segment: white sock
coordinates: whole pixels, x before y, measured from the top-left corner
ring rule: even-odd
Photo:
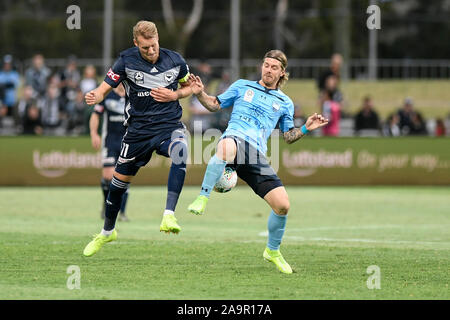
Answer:
[[[115,229],[109,230],[111,231],[107,231],[103,229],[102,228],[101,234],[105,236],[110,236],[114,230]]]
[[[165,210],[163,214],[164,215],[174,215],[174,211],[169,210]]]

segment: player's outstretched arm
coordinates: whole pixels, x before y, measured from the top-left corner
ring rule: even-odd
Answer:
[[[219,110],[220,110],[220,105],[216,97],[208,95],[204,90],[204,86],[200,78],[200,77],[191,74],[189,79],[192,92],[197,98],[204,107],[211,112],[215,112]]]
[[[113,89],[109,84],[104,81],[97,88],[88,92],[85,96],[85,100],[88,105],[94,105],[99,103],[104,100],[104,99],[109,92]]]
[[[309,132],[321,127],[322,127],[328,124],[328,119],[324,118],[323,116],[316,113],[315,113],[309,117],[308,118],[306,122],[302,127],[303,128],[294,128],[284,133],[283,136],[284,140],[289,144],[290,144],[300,139]]]

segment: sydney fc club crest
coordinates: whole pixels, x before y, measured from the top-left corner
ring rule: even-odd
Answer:
[[[143,84],[144,82],[144,74],[141,72],[136,72],[134,76],[135,83],[138,84]]]

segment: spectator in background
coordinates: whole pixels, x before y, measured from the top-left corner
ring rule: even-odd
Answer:
[[[78,134],[83,133],[88,133],[87,122],[90,116],[91,112],[88,111],[88,107],[84,100],[84,94],[79,88],[76,92],[75,101],[70,101],[66,109],[72,110],[68,117],[68,131],[73,131]],[[86,114],[89,113],[89,115]]]
[[[343,99],[342,93],[339,89],[340,75],[340,70],[343,62],[343,58],[341,54],[337,53],[332,55],[329,69],[326,70],[319,76],[317,84],[319,92],[319,103],[322,107],[325,100],[330,99],[337,102],[341,104]],[[329,77],[334,77],[336,84],[334,89],[331,93],[327,88],[327,81]],[[331,97],[327,97],[331,94]]]
[[[400,124],[400,118],[398,114],[399,113],[393,113],[387,118],[386,122],[383,127],[383,135],[386,136],[396,137],[401,135]]]
[[[45,97],[46,93],[48,79],[51,73],[50,69],[45,66],[45,61],[43,55],[37,53],[32,59],[32,66],[26,70],[25,75],[25,85],[30,85],[33,89],[35,94],[34,98],[40,99]]]
[[[329,120],[328,124],[322,128],[322,134],[325,136],[339,136],[339,130],[340,120],[341,116],[340,103],[332,99],[333,94],[337,87],[337,78],[332,75],[326,78],[325,88],[322,93],[323,103],[321,112],[324,118]]]
[[[30,104],[26,107],[23,119],[22,120],[23,129],[22,133],[28,135],[40,135],[44,132],[43,131],[40,111],[35,100],[32,100]]]
[[[47,132],[51,133],[55,133],[57,128],[61,125],[64,116],[62,110],[63,109],[60,103],[59,94],[59,90],[56,85],[52,84],[47,88],[47,92],[41,104],[42,123]]]
[[[203,106],[193,94],[190,99],[189,109],[191,115],[189,121],[190,130],[195,133],[199,132],[204,133],[205,131],[213,126],[215,119],[215,115],[210,112],[205,108]],[[206,80],[203,82],[206,89],[210,84],[212,76],[212,67],[205,61],[203,61],[195,67],[195,74]]]
[[[213,123],[213,127],[218,129],[222,132],[227,128],[228,124],[231,114],[233,107],[228,107],[230,108],[226,108],[220,112],[213,113],[212,116],[214,120]],[[226,91],[231,84],[231,77],[229,71],[224,70],[221,75],[221,79],[218,84],[216,90],[215,95],[217,96]]]
[[[81,77],[77,67],[76,56],[69,56],[67,62],[65,69],[59,73],[59,79],[60,95],[61,105],[66,106],[66,107],[72,105],[76,97],[78,87],[80,83]],[[69,114],[73,111],[69,109],[67,112]]]
[[[224,70],[221,75],[221,78],[217,86],[215,95],[218,95],[226,91],[231,84],[231,76],[229,71],[228,70]]]
[[[442,118],[437,118],[436,121],[435,136],[440,137],[445,136],[446,134],[446,128],[444,122]]]
[[[204,133],[207,129],[212,128],[213,116],[199,101],[194,95],[191,96],[189,107],[190,113],[190,117],[189,121],[190,125],[190,130],[194,133]]]
[[[294,126],[297,127],[301,127],[306,121],[305,117],[302,114],[300,106],[298,104],[294,103]]]
[[[17,109],[18,117],[22,120],[24,116],[28,107],[33,102],[34,91],[32,87],[28,85],[23,88],[22,96],[19,100],[17,105]]]
[[[201,63],[197,65],[194,71],[194,74],[198,75],[202,80],[205,86],[205,89],[209,85],[213,75],[211,65],[206,62],[207,61],[202,61]]]
[[[360,111],[356,115],[354,119],[354,126],[355,134],[359,135],[361,132],[361,130],[374,130],[379,131],[380,127],[379,117],[376,111],[374,110],[372,98],[369,96],[363,97],[363,103]]]
[[[410,98],[405,98],[402,109],[399,109],[397,113],[399,117],[399,125],[402,135],[414,135],[427,134],[425,123],[420,113],[414,110],[413,105],[413,100]]]
[[[80,82],[80,87],[81,91],[85,94],[90,91],[95,89],[98,85],[96,77],[97,77],[95,67],[92,65],[87,65],[84,70],[83,73],[83,78]]]
[[[17,90],[19,86],[20,82],[20,78],[18,72],[13,69],[13,60],[11,55],[6,55],[3,59],[3,64],[2,69],[0,72],[0,99],[3,103],[3,106],[1,105],[2,110],[0,110],[0,114],[4,116],[13,116],[13,109],[16,105],[17,101]]]
[[[414,112],[412,116],[411,123],[410,132],[409,130],[409,135],[427,135],[428,133],[426,126],[426,124],[421,114],[417,112]]]

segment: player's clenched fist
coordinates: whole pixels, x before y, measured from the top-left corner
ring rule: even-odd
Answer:
[[[99,95],[96,90],[91,90],[90,92],[86,93],[85,98],[86,103],[89,105],[93,105],[99,103],[103,100],[103,97],[99,97]]]

